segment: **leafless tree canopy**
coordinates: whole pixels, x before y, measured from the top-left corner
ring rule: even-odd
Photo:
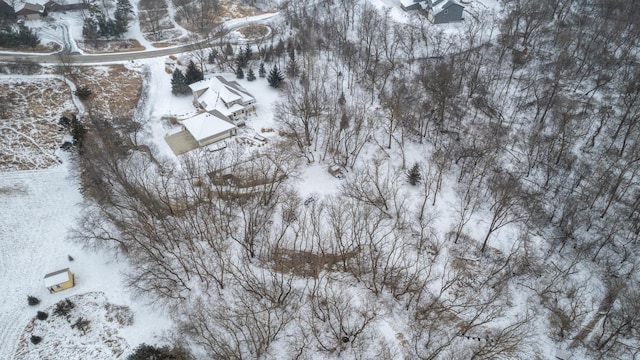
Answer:
[[[480,12],[477,20],[466,19],[452,36],[417,15],[402,24],[366,1],[348,0],[311,4],[291,2],[282,3],[282,23],[273,23],[274,37],[260,52],[261,60],[284,69],[293,58],[298,71],[287,80],[274,112],[281,134],[259,155],[233,145],[214,156],[197,153],[172,161],[140,148],[130,133],[138,128],[125,119],[106,119],[93,115],[84,120],[89,130],[86,149],[76,156],[87,208],[73,236],[87,245],[109,248],[131,261],[130,285],[175,309],[180,329],[212,358],[277,358],[282,348],[292,358],[366,358],[374,353],[381,358],[452,359],[532,359],[541,345],[551,343],[591,358],[633,358],[638,356],[640,193],[640,72],[638,54],[640,4],[615,0],[563,1],[505,1],[503,14]],[[339,189],[331,196],[302,196],[297,189],[305,166],[339,166],[345,177],[330,184]],[[218,2],[174,0],[179,14],[205,32]],[[404,175],[413,162],[420,164],[422,183],[410,186]]]

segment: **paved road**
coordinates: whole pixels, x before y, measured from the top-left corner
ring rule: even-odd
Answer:
[[[105,63],[141,59],[145,59],[170,55],[195,50],[200,43],[145,51],[128,52],[101,54],[72,54],[68,55],[54,54],[36,54],[32,53],[10,54],[0,53],[0,61],[7,62],[14,62],[28,60],[40,63],[58,63],[67,62],[76,64],[99,63]]]
[[[0,62],[17,62],[27,60],[33,61],[39,63],[59,63],[66,62],[74,64],[107,63],[111,62],[126,61],[158,57],[196,50],[204,45],[208,47],[210,43],[214,42],[217,39],[209,39],[198,42],[179,46],[143,51],[100,54],[76,54],[62,55],[58,53],[54,54],[14,53],[0,52]],[[224,27],[228,32],[251,23],[261,22],[278,15],[278,13],[272,13],[241,19],[237,19],[226,22]]]

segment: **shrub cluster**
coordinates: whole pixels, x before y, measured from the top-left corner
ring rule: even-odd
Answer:
[[[13,26],[7,26],[1,29],[0,30],[0,47],[9,48],[25,48],[27,47],[34,48],[38,46],[40,42],[39,38],[33,30],[23,25],[18,25],[17,28]]]

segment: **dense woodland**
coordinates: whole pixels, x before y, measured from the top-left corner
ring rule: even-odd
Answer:
[[[256,47],[249,67],[265,62],[267,70],[278,65],[286,75],[276,113],[283,136],[258,153],[231,146],[219,155],[197,154],[165,160],[144,141],[144,119],[110,119],[93,112],[83,120],[89,130],[76,162],[88,202],[73,237],[85,244],[114,251],[133,263],[128,285],[172,312],[178,325],[176,341],[189,346],[197,357],[220,359],[291,359],[332,358],[365,359],[543,359],[562,349],[582,359],[639,358],[640,285],[638,279],[640,222],[640,71],[638,53],[640,3],[615,0],[559,1],[504,1],[502,13],[481,13],[478,21],[463,21],[459,35],[448,35],[419,15],[402,24],[365,1],[344,0],[308,5],[304,2],[283,3],[281,21],[272,25],[276,36]],[[348,170],[337,194],[307,202],[296,192],[296,181],[308,164],[338,164]],[[234,70],[236,64],[225,55],[215,66]],[[222,174],[231,174],[238,182],[220,181]],[[210,50],[221,54],[226,51],[222,42]]]

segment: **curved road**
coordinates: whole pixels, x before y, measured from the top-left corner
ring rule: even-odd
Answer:
[[[185,52],[192,51],[215,40],[216,39],[209,39],[198,42],[179,46],[158,49],[130,52],[109,53],[101,54],[61,54],[63,52],[52,54],[18,53],[0,52],[0,62],[17,62],[26,60],[41,63],[68,63],[75,64],[104,63],[145,59],[164,56]],[[249,24],[262,21],[278,15],[280,13],[270,13],[242,19],[236,19],[228,21],[224,24],[225,33]]]

